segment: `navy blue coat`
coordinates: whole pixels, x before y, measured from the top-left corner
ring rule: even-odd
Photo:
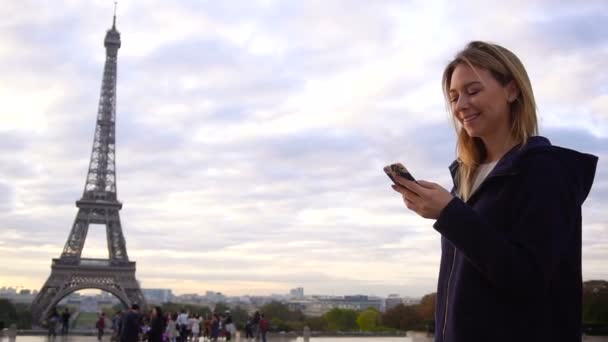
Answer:
[[[435,342],[509,341],[581,341],[582,316],[581,233],[581,206],[590,191],[598,157],[554,146],[545,137],[531,137],[524,146],[517,146],[505,154],[475,193],[465,202],[455,197],[441,213],[433,228],[442,234],[442,251],[437,296]],[[454,162],[450,169],[457,188],[458,163]]]

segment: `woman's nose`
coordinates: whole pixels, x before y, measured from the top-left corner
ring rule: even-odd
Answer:
[[[469,97],[464,94],[460,96],[459,96],[455,104],[455,109],[454,107],[455,112],[460,112],[468,108],[469,106]]]

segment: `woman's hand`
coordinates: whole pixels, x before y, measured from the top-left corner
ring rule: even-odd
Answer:
[[[400,185],[391,185],[394,190],[402,195],[405,204],[407,208],[415,212],[422,217],[430,219],[437,219],[441,212],[454,197],[451,193],[438,184],[419,180],[416,182],[410,181],[402,177],[396,176],[395,178]]]

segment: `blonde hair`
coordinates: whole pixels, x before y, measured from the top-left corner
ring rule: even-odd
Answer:
[[[514,81],[519,91],[516,99],[511,103],[510,114],[511,126],[510,130],[511,136],[515,142],[522,145],[526,143],[528,138],[538,134],[538,129],[535,100],[530,80],[524,66],[517,56],[506,48],[498,45],[480,41],[472,41],[461,51],[455,57],[444,69],[442,83],[445,98],[449,109],[449,92],[452,75],[456,67],[461,64],[465,64],[469,66],[488,70],[491,74],[502,86],[506,86],[509,82]],[[486,157],[487,152],[484,144],[480,138],[469,136],[456,117],[455,113],[451,113],[457,133],[456,151],[459,162],[459,171],[457,181],[457,191],[465,201],[469,197],[476,170]]]

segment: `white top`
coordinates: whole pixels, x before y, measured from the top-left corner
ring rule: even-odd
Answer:
[[[488,163],[480,164],[479,168],[476,171],[476,173],[469,197],[470,198],[471,196],[479,187],[496,165],[498,161]]]
[[[188,323],[188,314],[186,313],[180,313],[177,318],[176,323],[182,325],[187,325]]]

